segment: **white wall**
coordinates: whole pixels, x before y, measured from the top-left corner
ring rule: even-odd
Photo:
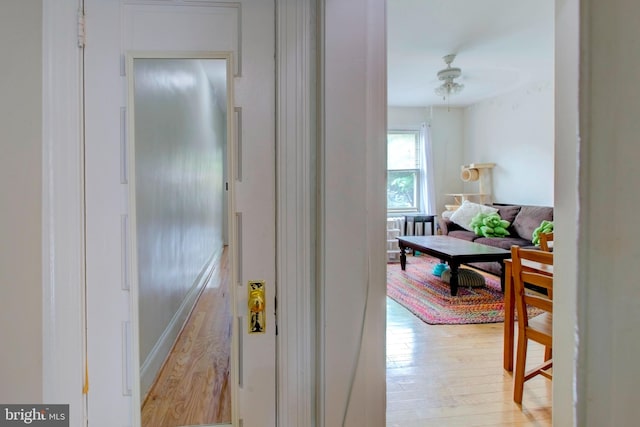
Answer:
[[[553,206],[554,164],[554,91],[552,82],[546,81],[529,85],[516,91],[487,100],[465,108],[388,107],[388,129],[418,129],[421,123],[430,123],[433,149],[437,213],[443,212],[445,204],[451,204],[454,200],[446,193],[479,192],[477,183],[464,183],[460,178],[460,165],[472,163],[497,163],[492,171],[494,202]]]
[[[140,346],[140,363],[158,361],[142,379],[144,391],[161,365],[195,301],[196,292],[204,283],[201,276],[211,261],[222,249],[223,147],[226,138],[225,127],[226,117],[220,109],[218,97],[222,96],[221,104],[226,105],[226,94],[215,94],[201,65],[201,60],[176,59],[172,60],[148,59],[135,59],[135,176]],[[162,343],[164,347],[157,355],[154,347]],[[216,60],[224,71],[226,60]]]
[[[10,0],[0,4],[0,56],[2,60],[2,76],[0,83],[0,324],[0,403],[39,403],[43,400],[42,302],[42,103],[42,1]]]
[[[388,107],[388,130],[418,130],[422,123],[430,124],[430,128],[433,154],[435,197],[438,215],[445,210],[445,205],[453,202],[452,198],[445,194],[462,192],[464,183],[460,179],[460,167],[463,163],[463,124],[464,110],[460,108],[453,108],[449,109],[441,107]]]
[[[496,163],[496,167],[492,169],[494,202],[506,203],[553,206],[554,160],[554,89],[551,81],[534,83],[510,93],[478,103],[465,109],[464,120],[464,163]],[[464,189],[468,192],[476,192],[477,188],[470,182]]]
[[[504,203],[519,203],[533,205],[553,206],[554,124],[554,94],[552,82],[535,83],[510,93],[464,108],[388,107],[388,129],[418,129],[421,123],[430,123],[433,148],[437,214],[454,201],[447,193],[478,192],[477,183],[464,183],[460,178],[460,166],[471,163],[497,163],[493,171],[493,201]]]

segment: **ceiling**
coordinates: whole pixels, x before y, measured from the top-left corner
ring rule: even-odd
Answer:
[[[436,106],[440,105],[465,106],[511,91],[532,81],[547,80],[553,78],[554,56],[554,0],[387,0],[387,20],[388,106]],[[434,93],[434,89],[441,83],[436,76],[437,72],[446,67],[442,57],[451,53],[458,54],[452,66],[462,68],[462,76],[455,81],[466,85],[462,92],[451,96],[448,101]]]

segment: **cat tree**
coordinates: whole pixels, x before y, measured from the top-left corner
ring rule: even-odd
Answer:
[[[445,205],[447,211],[455,211],[463,201],[467,200],[483,204],[489,204],[493,202],[492,189],[492,170],[496,163],[474,163],[461,166],[461,173],[460,177],[463,182],[478,182],[478,192],[458,193],[448,193],[446,195],[454,198],[454,203]]]

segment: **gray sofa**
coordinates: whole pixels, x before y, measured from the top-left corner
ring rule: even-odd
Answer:
[[[441,217],[438,218],[440,234],[478,243],[510,250],[511,246],[515,245],[523,247],[533,247],[532,238],[533,231],[540,225],[543,220],[553,221],[553,207],[519,205],[493,204],[492,206],[498,209],[498,214],[511,224],[508,228],[510,235],[506,237],[485,237],[476,235],[474,232],[466,230],[448,219]],[[474,263],[469,265],[491,273],[501,275],[501,263],[497,262],[489,263]]]

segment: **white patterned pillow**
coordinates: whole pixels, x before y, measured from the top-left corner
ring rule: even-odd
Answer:
[[[479,213],[484,213],[489,214],[498,212],[498,209],[488,206],[475,203],[465,200],[461,205],[451,216],[450,220],[468,231],[474,231],[470,226],[471,220]]]

